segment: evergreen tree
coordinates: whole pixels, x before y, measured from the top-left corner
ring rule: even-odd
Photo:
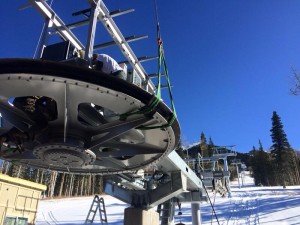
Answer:
[[[280,184],[284,187],[288,184],[292,185],[299,183],[299,175],[296,163],[295,154],[288,141],[285,133],[283,127],[281,120],[277,113],[274,110],[272,118],[272,122],[271,135],[273,144],[271,147],[271,152],[273,157],[274,167],[276,171],[277,175],[275,178],[278,182]]]
[[[200,138],[200,153],[202,157],[208,157],[208,147],[205,135],[202,131],[201,133]]]
[[[175,149],[175,150],[179,156],[183,159],[187,156],[184,154],[184,153],[181,139],[180,139],[178,144],[176,148]]]
[[[213,155],[214,149],[214,144],[211,137],[209,139],[209,143],[207,147],[208,156],[211,157]]]
[[[254,156],[254,155],[257,150],[256,150],[255,146],[253,146],[251,151],[249,152],[250,156]]]
[[[261,141],[259,139],[259,149],[257,150],[256,151],[255,146],[252,151],[253,156],[252,159],[252,163],[253,175],[256,186],[257,185],[261,184],[262,185],[267,186],[271,185],[269,180],[272,180],[273,174],[271,164],[271,159],[269,153],[265,152],[262,145]]]

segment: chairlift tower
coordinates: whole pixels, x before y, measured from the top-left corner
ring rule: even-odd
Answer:
[[[235,157],[237,153],[233,150],[235,146],[233,145],[229,145],[227,146],[215,146],[214,148],[213,155],[209,157],[205,157],[199,156],[195,159],[190,159],[186,160],[188,163],[193,165],[192,167],[196,171],[201,171],[197,173],[199,173],[203,180],[204,185],[209,188],[214,188],[216,183],[216,180],[223,180],[223,185],[225,186],[221,192],[225,195],[227,191],[228,193],[229,198],[231,196],[230,187],[230,173],[229,171],[227,157]],[[216,164],[219,160],[223,160],[224,166],[223,171],[218,171],[216,168]],[[203,167],[202,164],[206,162],[210,162],[210,167],[208,170]]]
[[[19,164],[76,174],[105,174],[104,191],[109,194],[132,205],[134,210],[128,209],[125,213],[125,224],[132,224],[129,217],[133,211],[141,220],[142,225],[151,217],[157,225],[156,214],[148,214],[148,210],[173,198],[178,198],[182,202],[199,203],[206,199],[202,186],[202,182],[174,150],[180,139],[180,128],[177,118],[169,124],[170,119],[174,118],[174,112],[161,100],[156,104],[156,88],[147,73],[142,65],[143,61],[157,58],[158,57],[136,57],[128,42],[145,38],[145,36],[134,36],[124,37],[112,18],[134,11],[130,10],[110,12],[101,0],[90,0],[90,8],[73,13],[74,16],[83,15],[88,18],[69,24],[65,23],[44,0],[28,0],[28,6],[34,7],[44,18],[45,22],[35,59],[0,59],[0,106],[1,120],[0,135],[1,141],[0,158]],[[91,56],[98,49],[107,47],[117,44],[125,58],[125,63],[130,66],[127,81],[93,70],[91,64]],[[147,166],[153,166],[168,178],[159,187],[147,188],[136,181],[136,171]],[[111,42],[95,44],[96,26],[100,22],[112,38]],[[89,26],[87,40],[84,45],[71,30],[85,25]],[[48,39],[53,35],[58,35],[62,41],[54,44],[49,44]],[[199,221],[199,208],[195,207],[193,221]],[[21,108],[25,103],[26,109]]]

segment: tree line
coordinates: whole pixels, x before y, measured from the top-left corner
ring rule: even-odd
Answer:
[[[296,152],[289,143],[280,118],[276,111],[274,111],[271,119],[272,123],[272,126],[270,130],[273,144],[269,150],[264,150],[260,139],[258,142],[258,148],[254,147],[249,153],[237,153],[236,157],[230,157],[227,159],[229,165],[232,160],[239,159],[250,169],[256,185],[271,186],[276,186],[281,185],[285,187],[288,185],[300,185],[300,152]],[[216,149],[220,149],[224,148],[225,151],[230,152],[231,150],[225,147],[215,146],[210,136],[208,143],[203,131],[200,135],[200,142],[194,145],[189,148],[185,149],[180,145],[176,150],[179,155],[184,158],[211,157]],[[231,180],[238,176],[237,175],[235,166],[230,166],[228,167],[231,173]],[[202,164],[202,170],[211,169],[210,161],[205,161]],[[220,160],[216,163],[221,171],[223,169],[222,160]]]
[[[83,196],[88,196],[102,193],[103,189],[103,178],[101,175],[91,174],[86,175],[80,174],[68,173],[64,173],[50,170],[35,168],[29,166],[16,164],[13,162],[6,161],[2,161],[0,164],[0,173],[19,178],[42,184],[47,185],[47,190],[43,193],[43,197],[47,198],[60,197]]]

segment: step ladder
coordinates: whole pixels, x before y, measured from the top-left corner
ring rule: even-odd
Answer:
[[[157,210],[157,211],[159,214],[160,221],[160,225],[169,225],[173,224],[174,218],[175,207],[175,203],[174,203],[173,199],[170,199],[163,203],[158,205]]]
[[[95,195],[91,206],[86,219],[84,225],[93,224],[95,217],[97,213],[98,212],[99,212],[101,225],[107,225],[107,217],[105,208],[104,199],[101,197],[100,199],[98,195]]]

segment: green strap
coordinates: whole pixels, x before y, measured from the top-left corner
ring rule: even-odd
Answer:
[[[14,165],[16,163],[20,162],[20,160],[11,160],[12,165]]]
[[[160,53],[161,51],[159,47],[158,52],[159,57],[158,64],[158,85],[155,97],[154,96],[154,100],[151,101],[149,105],[146,106],[141,108],[141,109],[125,113],[121,115],[120,116],[120,120],[125,120],[130,116],[136,114],[145,114],[149,113],[155,109],[161,100],[161,72],[162,56]]]
[[[160,100],[161,98],[161,67],[163,59],[163,55],[161,54],[162,52],[162,47],[163,46],[159,45],[158,53],[159,57],[158,64],[158,83],[157,88],[156,95]]]
[[[137,114],[146,114],[151,112],[156,108],[160,101],[160,99],[155,96],[154,97],[150,103],[149,105],[143,107],[138,110],[133,111],[125,113],[121,115],[120,116],[120,120],[126,120],[129,116]]]
[[[165,58],[163,54],[163,50],[162,49],[163,61],[164,67],[164,71],[165,73],[168,86],[170,101],[171,101],[172,111],[175,116],[176,117],[177,117],[175,107],[173,98],[171,90],[171,86],[168,72],[166,63]]]
[[[165,74],[168,86],[169,94],[172,108],[172,112],[173,112],[167,123],[163,125],[157,126],[151,126],[149,127],[145,126],[141,126],[136,129],[146,130],[162,128],[166,128],[172,125],[175,120],[177,117],[175,107],[171,90],[171,86],[169,77],[166,63],[163,50],[162,42],[159,41],[159,62],[158,69],[159,67],[158,74],[158,82],[157,95],[156,93],[157,98],[161,99],[161,68],[163,64],[164,74]]]
[[[144,130],[158,129],[161,128],[167,128],[172,125],[175,120],[178,117],[173,113],[172,115],[166,124],[157,126],[141,126],[137,127],[137,129]]]
[[[166,128],[172,125],[175,120],[177,117],[175,109],[175,107],[171,90],[171,86],[170,82],[166,63],[165,59],[164,54],[162,43],[160,39],[158,39],[159,46],[158,51],[159,58],[158,63],[158,83],[157,87],[156,94],[152,100],[149,105],[142,107],[141,109],[126,113],[120,115],[120,120],[126,120],[129,116],[137,114],[146,114],[151,112],[156,109],[161,100],[161,79],[162,75],[161,71],[163,66],[165,77],[166,77],[171,104],[172,110],[172,114],[167,123],[163,125],[157,126],[149,126],[151,127],[144,126],[140,126],[136,128],[138,129],[145,130],[162,128]]]

